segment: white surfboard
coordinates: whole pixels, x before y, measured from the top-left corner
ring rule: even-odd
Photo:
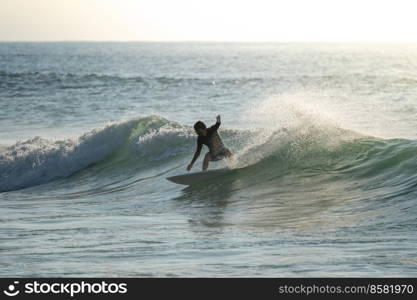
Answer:
[[[169,177],[166,179],[168,180],[175,183],[185,185],[190,185],[206,181],[217,177],[223,174],[231,171],[231,169],[227,168],[220,168],[222,169],[217,169],[205,171],[190,173]]]

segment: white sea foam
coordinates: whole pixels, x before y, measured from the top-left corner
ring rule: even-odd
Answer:
[[[132,128],[139,121],[135,120],[127,121],[127,122],[112,124],[102,128],[95,129],[77,138],[58,141],[47,140],[40,137],[35,137],[25,141],[21,141],[4,149],[0,153],[0,191],[7,191],[48,182],[55,179],[68,176],[77,171],[86,167],[91,164],[100,160],[121,146],[129,136]]]

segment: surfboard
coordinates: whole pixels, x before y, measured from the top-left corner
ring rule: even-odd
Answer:
[[[220,168],[222,169],[217,169],[205,171],[190,173],[170,177],[166,178],[168,180],[174,183],[178,184],[187,185],[191,185],[203,182],[217,177],[223,174],[231,171],[231,169],[225,168]]]

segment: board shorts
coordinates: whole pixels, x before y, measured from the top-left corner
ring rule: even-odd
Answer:
[[[215,153],[211,153],[211,161],[217,161],[222,159],[226,157],[226,154],[227,148],[224,148],[219,151]]]

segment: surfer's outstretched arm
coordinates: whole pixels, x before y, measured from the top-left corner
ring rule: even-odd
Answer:
[[[196,161],[199,156],[200,155],[203,144],[198,142],[197,144],[197,148],[193,158],[191,162],[187,167],[187,171],[190,171],[193,166],[194,162]]]
[[[212,133],[217,130],[218,130],[219,126],[220,128],[221,122],[220,116],[219,114],[216,118],[216,123],[210,127],[208,131]]]

